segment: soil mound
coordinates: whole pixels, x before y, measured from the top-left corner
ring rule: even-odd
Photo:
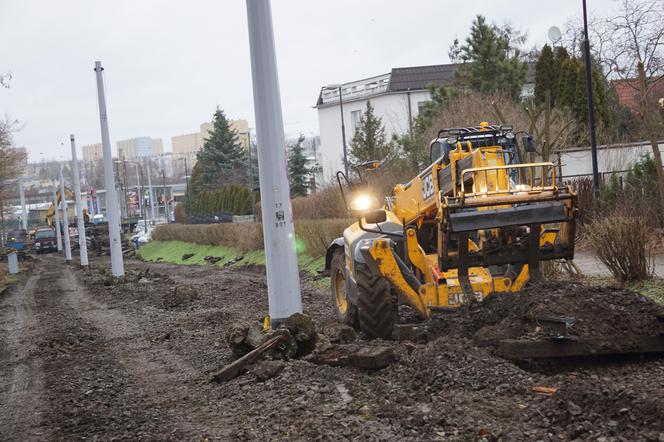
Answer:
[[[517,293],[506,293],[494,294],[481,303],[474,303],[470,309],[470,323],[467,331],[474,332],[473,337],[477,344],[490,344],[503,339],[537,339],[551,336],[561,332],[564,324],[553,324],[547,319],[556,318],[574,318],[566,332],[571,336],[588,338],[620,336],[621,337],[664,336],[664,307],[634,292],[625,289],[613,287],[591,287],[578,284],[546,282],[531,286],[525,290]]]

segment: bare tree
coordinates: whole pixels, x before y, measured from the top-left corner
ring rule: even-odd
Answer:
[[[639,115],[642,119],[645,131],[650,141],[656,166],[661,207],[664,208],[664,170],[657,138],[657,124],[655,120],[655,102],[654,91],[664,79],[664,3],[660,0],[622,0],[619,14],[607,20],[607,28],[610,45],[607,50],[607,58],[610,62],[612,72],[638,93]]]

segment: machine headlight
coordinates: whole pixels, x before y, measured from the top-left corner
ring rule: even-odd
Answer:
[[[368,194],[358,194],[351,199],[350,206],[351,210],[356,211],[365,211],[377,208],[378,207],[378,203],[377,199],[373,196]]]

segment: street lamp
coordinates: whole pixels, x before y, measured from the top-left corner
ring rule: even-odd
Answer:
[[[348,176],[347,146],[346,139],[343,108],[342,88],[342,84],[329,84],[323,88],[329,90],[339,90],[339,99],[341,118],[341,125],[343,148],[343,153],[344,171],[346,176]]]
[[[187,201],[187,210],[188,214],[191,214],[191,195],[189,183],[189,178],[188,173],[187,162],[186,153],[185,156],[179,159],[184,161],[185,173],[186,185]]]
[[[593,185],[595,205],[598,209],[600,204],[600,188],[598,168],[597,148],[595,122],[594,103],[592,84],[592,70],[590,54],[590,48],[588,31],[587,16],[586,0],[582,0],[584,37],[583,44],[585,71],[586,86],[588,101],[588,117],[591,147],[591,157],[593,176]]]

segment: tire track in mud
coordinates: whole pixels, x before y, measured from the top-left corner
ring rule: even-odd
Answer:
[[[38,270],[28,278],[22,288],[16,286],[9,290],[8,295],[0,301],[1,310],[0,319],[2,334],[0,349],[0,378],[2,382],[0,389],[0,440],[44,440],[49,438],[51,432],[43,426],[42,417],[46,410],[43,400],[44,375],[42,359],[37,356],[37,344],[41,331],[35,315],[35,291],[42,279],[51,275],[42,275]]]
[[[124,394],[124,402],[132,415],[137,414],[136,421],[147,420],[146,425],[139,425],[133,430],[132,436],[140,436],[145,429],[147,438],[167,439],[198,438],[210,437],[209,430],[214,433],[213,437],[225,437],[226,433],[223,428],[219,428],[219,417],[212,417],[202,411],[204,404],[194,399],[198,396],[195,391],[200,383],[207,382],[192,365],[180,357],[166,350],[157,347],[143,336],[139,325],[119,310],[111,308],[92,299],[71,270],[66,268],[58,282],[58,287],[63,296],[62,303],[68,307],[86,324],[95,329],[104,345],[104,350],[115,365],[122,369],[126,377],[126,388]],[[112,414],[122,414],[121,420],[126,412],[121,409],[109,410]],[[157,435],[151,431],[158,431]]]

